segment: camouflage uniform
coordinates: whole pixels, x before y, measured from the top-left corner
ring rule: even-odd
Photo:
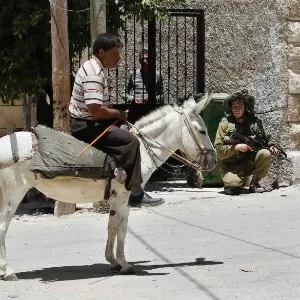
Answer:
[[[266,176],[270,166],[271,160],[271,152],[267,149],[262,149],[257,152],[252,151],[242,152],[235,150],[233,145],[226,143],[230,135],[235,129],[237,133],[248,137],[251,136],[258,140],[263,141],[269,147],[274,144],[270,137],[266,135],[261,121],[255,117],[246,117],[244,122],[241,124],[236,122],[234,116],[230,116],[227,118],[223,118],[219,125],[216,136],[214,145],[217,153],[220,165],[220,170],[224,184],[224,187],[241,187],[249,184],[249,176],[255,175],[259,180]]]

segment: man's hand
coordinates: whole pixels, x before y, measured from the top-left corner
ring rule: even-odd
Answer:
[[[119,111],[119,115],[121,115],[117,118],[122,121],[127,121],[128,117],[128,115],[126,111],[120,110]]]
[[[272,155],[276,156],[280,151],[274,146],[271,146],[269,149]]]
[[[127,112],[122,110],[118,110],[113,108],[98,104],[90,104],[86,106],[88,106],[92,115],[95,121],[96,120],[110,120],[110,119],[114,120],[118,119],[116,120],[126,121],[128,117]]]
[[[145,96],[141,95],[137,95],[139,96],[135,97],[135,103],[139,104],[143,103],[147,103],[148,101],[148,95],[143,95]]]
[[[245,144],[237,144],[234,149],[241,152],[246,152],[250,150],[251,152],[252,150],[252,148]]]
[[[134,100],[136,104],[139,104],[143,102],[143,99],[141,98],[135,97],[135,100]]]

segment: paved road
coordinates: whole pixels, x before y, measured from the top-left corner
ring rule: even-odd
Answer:
[[[201,299],[228,300],[235,299],[250,300],[261,299],[296,300],[300,298],[300,186],[294,186],[259,195],[244,195],[236,197],[228,197],[220,193],[221,189],[189,189],[179,182],[169,184],[164,188],[155,184],[149,185],[150,190],[164,196],[167,204],[156,208],[131,211],[126,249],[128,260],[136,266],[137,275],[124,276],[112,274],[104,258],[104,254],[106,239],[107,215],[95,214],[85,210],[70,216],[58,218],[49,215],[37,216],[21,216],[13,220],[8,235],[7,245],[10,262],[17,272],[20,279],[18,282],[0,282],[0,299],[79,300],[120,299],[124,300],[145,299]]]

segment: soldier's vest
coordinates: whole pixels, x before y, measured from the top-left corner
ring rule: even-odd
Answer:
[[[248,137],[251,136],[251,137],[264,143],[266,140],[265,134],[260,120],[256,119],[252,119],[245,123],[244,128],[242,126],[238,128],[234,122],[232,122],[226,118],[228,125],[226,135],[227,136],[229,137],[233,131],[236,131],[241,134]],[[239,152],[235,155],[222,161],[223,164],[230,164],[234,163],[236,164],[244,162],[250,160],[254,159],[255,155],[255,152],[251,152],[247,151],[249,152]]]

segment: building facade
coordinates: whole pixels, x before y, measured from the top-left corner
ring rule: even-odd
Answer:
[[[263,121],[268,132],[273,135],[275,139],[289,154],[293,161],[293,165],[281,161],[273,164],[269,177],[278,178],[279,184],[284,185],[300,180],[300,0],[192,0],[188,8],[205,9],[205,38],[206,42],[205,49],[206,91],[222,92],[229,93],[244,88],[248,89],[256,98],[256,110]]]

